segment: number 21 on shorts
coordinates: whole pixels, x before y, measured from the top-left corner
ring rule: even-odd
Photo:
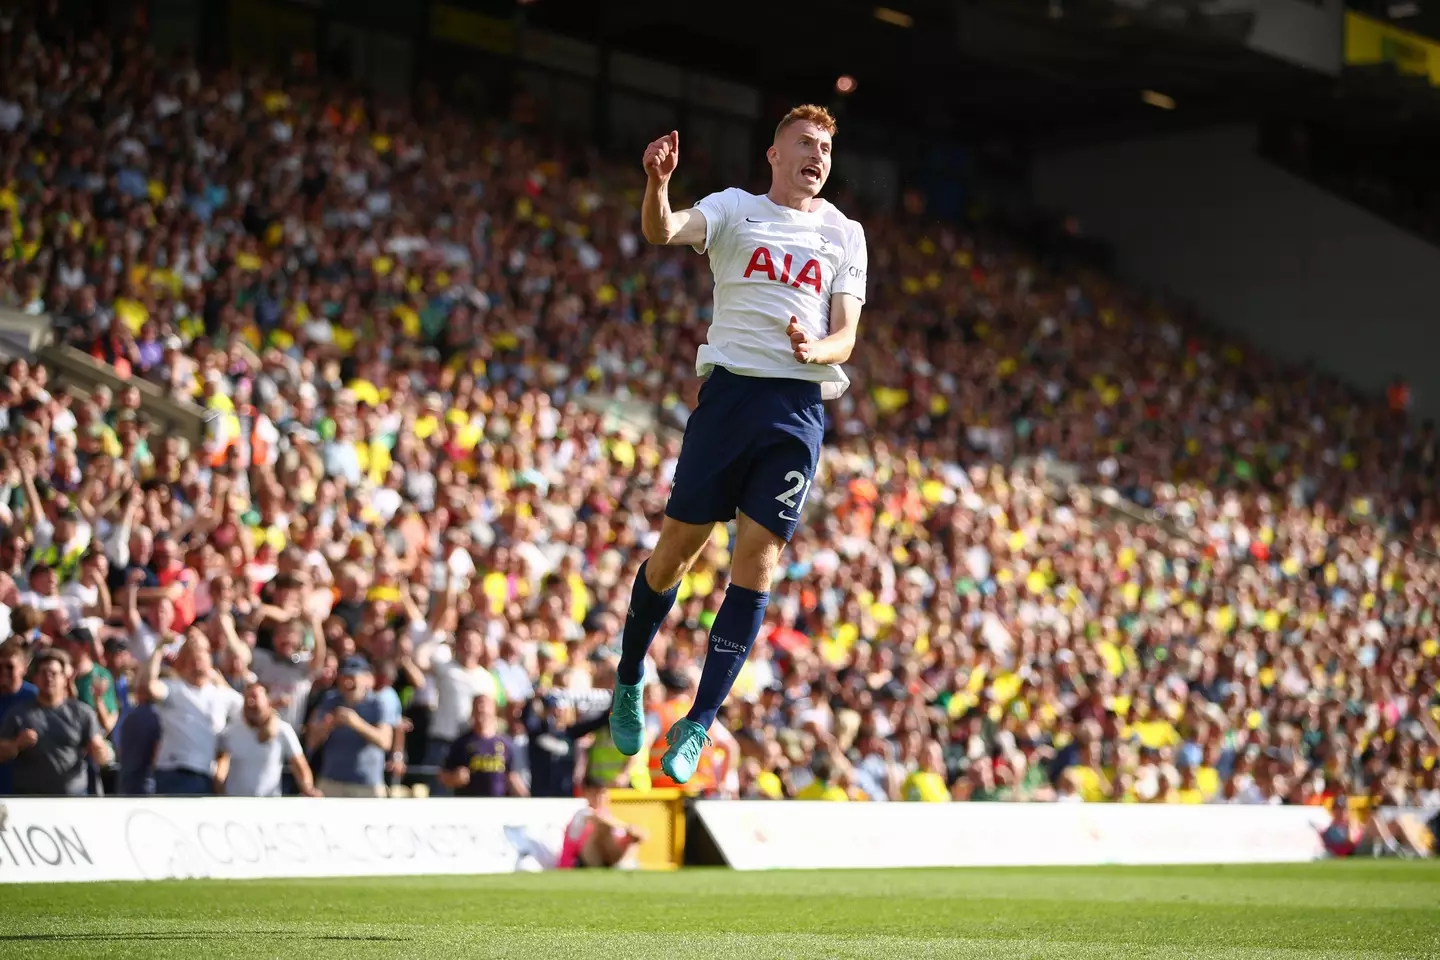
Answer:
[[[780,515],[781,519],[790,522],[798,522],[799,514],[807,496],[812,481],[797,470],[786,473],[784,480],[788,484],[794,484],[774,498],[793,511],[793,515],[781,510]]]

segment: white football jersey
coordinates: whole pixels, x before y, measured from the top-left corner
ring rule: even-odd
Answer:
[[[732,188],[710,195],[695,205],[706,219],[706,239],[696,251],[708,254],[715,281],[713,315],[706,342],[698,351],[697,372],[704,377],[717,365],[746,376],[820,381],[824,400],[841,396],[850,381],[838,365],[802,364],[796,360],[786,330],[792,315],[813,338],[829,335],[831,295],[844,292],[864,301],[868,259],[863,228],[822,199],[810,213],[776,204],[767,197]]]

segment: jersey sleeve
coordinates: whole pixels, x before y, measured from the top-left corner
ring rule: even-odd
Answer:
[[[866,287],[868,264],[868,254],[864,230],[859,224],[854,224],[852,237],[847,244],[846,255],[832,288],[832,294],[842,293],[852,295],[863,303],[866,297]]]
[[[706,223],[706,235],[704,243],[695,247],[697,253],[707,253],[729,233],[738,209],[738,188],[730,188],[711,194],[695,204],[695,208],[704,215]]]

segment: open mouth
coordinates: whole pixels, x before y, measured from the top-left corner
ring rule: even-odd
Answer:
[[[803,166],[801,172],[803,177],[808,181],[815,182],[819,182],[821,178],[821,170],[819,166],[814,164]]]

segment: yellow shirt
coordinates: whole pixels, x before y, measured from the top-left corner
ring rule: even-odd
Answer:
[[[1080,795],[1085,802],[1103,802],[1109,799],[1108,785],[1099,773],[1088,767],[1080,766],[1073,766],[1065,770],[1066,775],[1074,774]]]
[[[1178,746],[1181,739],[1173,724],[1163,720],[1144,720],[1134,724],[1131,729],[1144,746],[1157,749],[1167,746]]]
[[[815,780],[797,792],[796,799],[801,800],[828,801],[848,801],[849,797],[842,788]]]
[[[949,802],[951,798],[944,779],[939,774],[918,771],[908,776],[902,787],[902,795],[906,801],[934,802]]]
[[[1218,771],[1214,767],[1203,766],[1195,770],[1195,780],[1196,786],[1205,797],[1212,797],[1218,794],[1220,787],[1220,777]]]
[[[1204,796],[1200,790],[1194,787],[1177,789],[1173,795],[1173,802],[1189,805],[1203,804],[1205,800]]]

